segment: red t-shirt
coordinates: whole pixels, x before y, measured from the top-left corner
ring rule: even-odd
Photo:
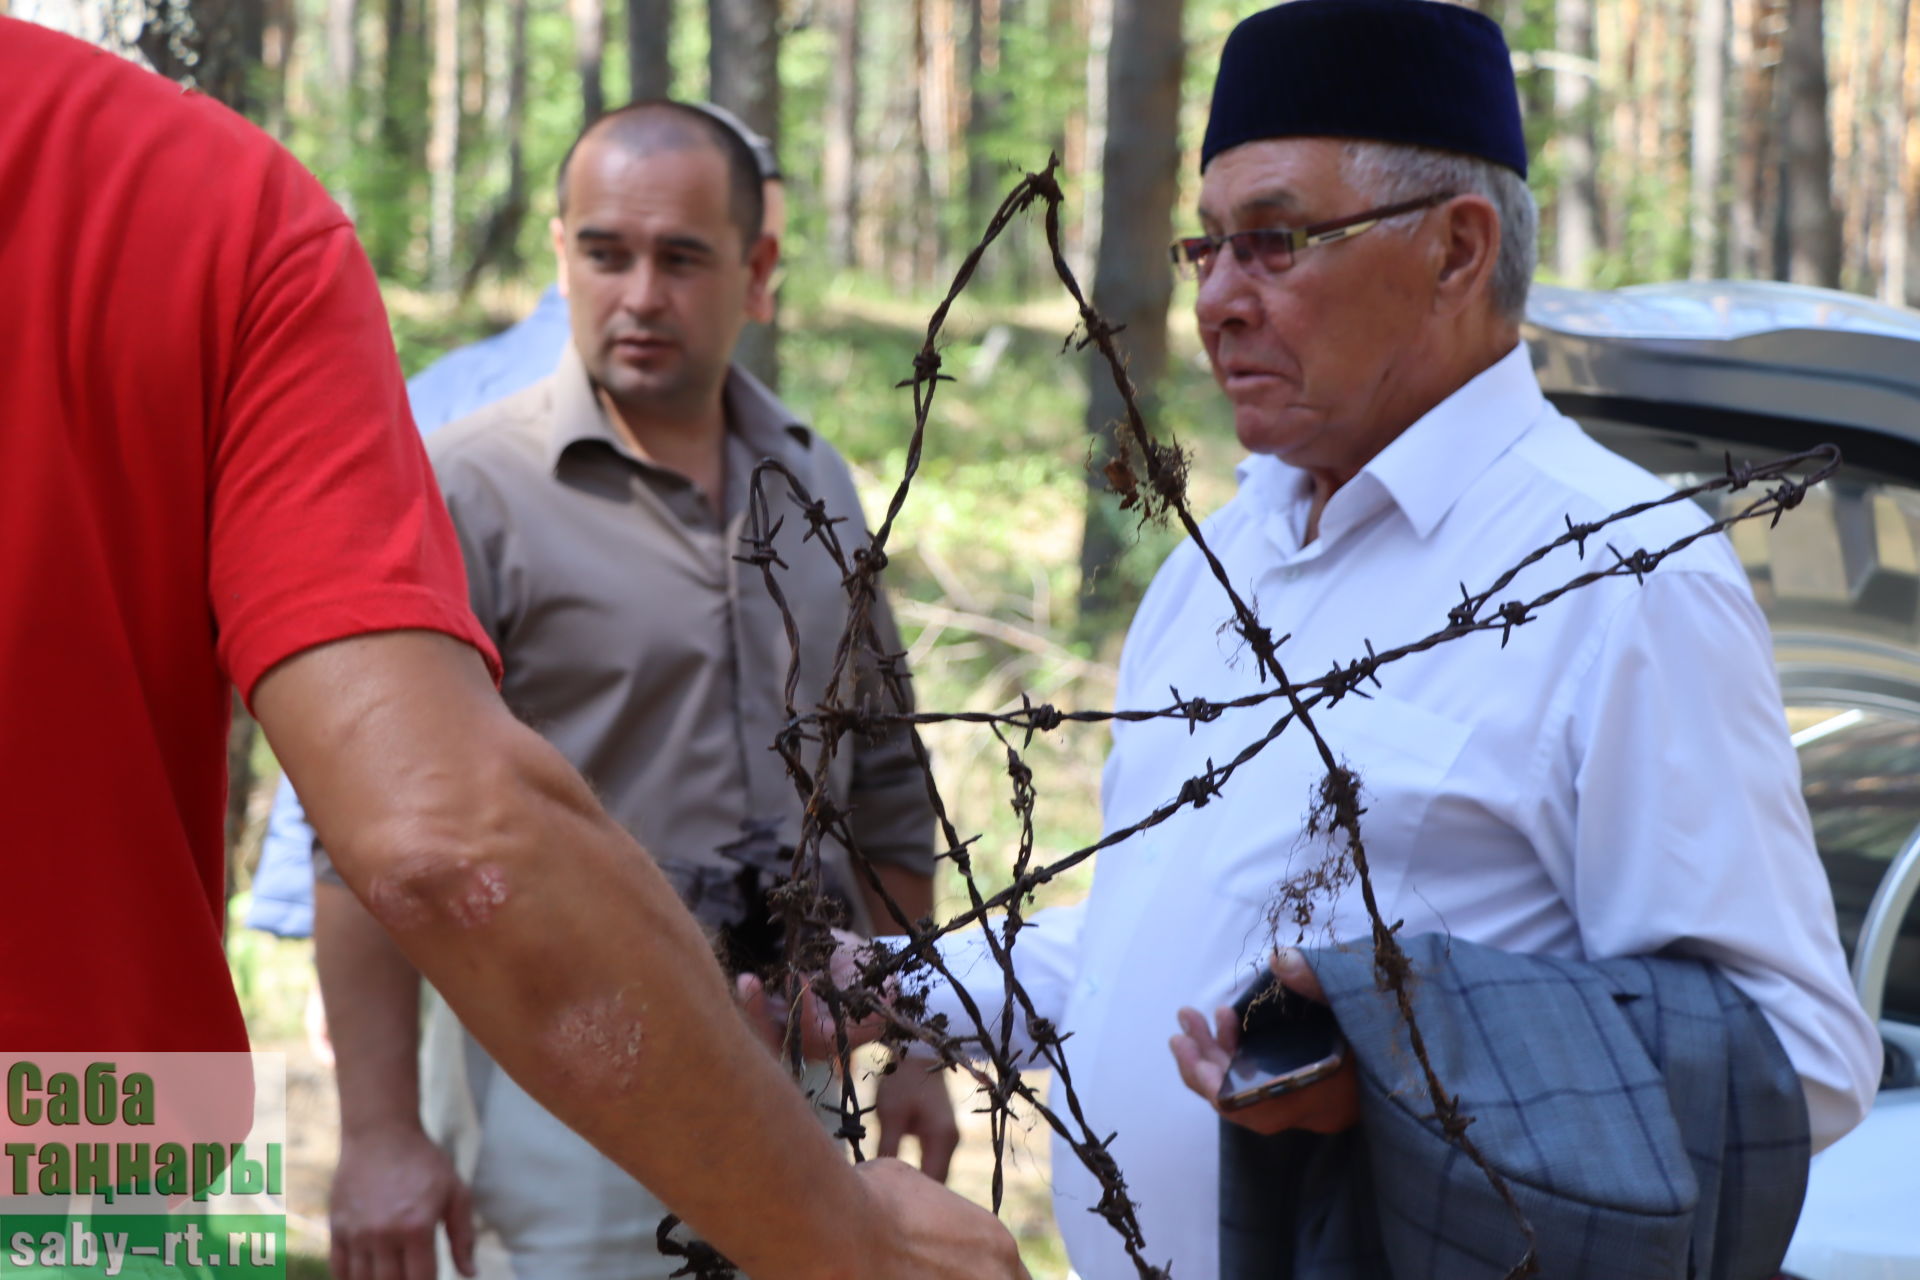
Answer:
[[[382,304],[350,224],[320,186],[276,143],[221,105],[74,39],[0,17],[0,804],[0,1051],[239,1050],[247,1041],[222,954],[223,832],[229,682],[247,696],[269,667],[305,648],[355,634],[403,628],[438,629],[497,659],[470,613],[457,545],[410,418]]]

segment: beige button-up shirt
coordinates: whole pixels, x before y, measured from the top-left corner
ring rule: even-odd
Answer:
[[[692,482],[637,455],[610,423],[571,345],[554,376],[429,436],[428,448],[463,549],[473,609],[502,654],[504,698],[515,714],[554,744],[593,785],[606,809],[654,855],[696,912],[711,921],[733,860],[721,850],[795,843],[803,809],[773,742],[788,718],[784,688],[792,647],[759,567],[742,563],[751,473],[762,457],[783,461],[842,523],[836,529],[849,553],[866,539],[867,527],[845,462],[750,375],[734,368],[725,387],[727,438],[725,512],[718,515]],[[829,776],[832,801],[849,811],[860,852],[874,861],[932,873],[932,815],[907,733],[901,730],[877,741],[845,738]],[[799,629],[800,679],[795,704],[803,714],[821,702],[848,611],[839,570],[816,542],[801,543],[808,526],[772,474],[765,487],[773,516],[788,515],[773,544],[787,568],[774,570]],[[829,838],[823,850],[828,887],[848,901],[856,928],[869,926],[845,851]],[[901,647],[884,602],[874,616],[889,652]]]

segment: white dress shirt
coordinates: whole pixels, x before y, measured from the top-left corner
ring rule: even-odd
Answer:
[[[1726,539],[1715,536],[1670,559],[1645,580],[1607,579],[1544,608],[1503,646],[1499,632],[1471,635],[1383,668],[1382,686],[1313,714],[1331,746],[1362,778],[1363,831],[1381,911],[1408,936],[1437,931],[1520,953],[1594,959],[1674,949],[1712,960],[1763,1009],[1805,1084],[1816,1151],[1852,1128],[1870,1102],[1879,1072],[1880,1040],[1852,993],[1787,734],[1766,625]],[[1065,1048],[1091,1128],[1112,1144],[1140,1213],[1148,1258],[1194,1280],[1217,1271],[1217,1118],[1182,1084],[1167,1045],[1182,1004],[1210,1011],[1242,990],[1277,940],[1265,920],[1277,884],[1319,863],[1331,846],[1302,830],[1322,769],[1308,735],[1292,727],[1226,784],[1220,796],[1102,853],[1087,902],[1038,914],[1016,944],[1016,969],[1040,1011],[1073,1036]],[[1542,398],[1524,343],[1407,429],[1325,504],[1316,540],[1302,543],[1312,487],[1304,473],[1264,456],[1242,463],[1238,495],[1204,525],[1235,586],[1284,641],[1278,654],[1293,681],[1444,628],[1464,584],[1476,591],[1567,527],[1669,492],[1653,476],[1599,446]],[[1190,541],[1161,567],[1128,633],[1117,705],[1143,709],[1190,697],[1227,700],[1268,686],[1229,622],[1227,599]],[[1286,706],[1278,700],[1194,727],[1178,720],[1118,724],[1102,783],[1105,829],[1126,827],[1270,728]],[[1492,604],[1529,598],[1636,547],[1661,548],[1705,523],[1693,503],[1655,510],[1532,567]],[[1114,1231],[1092,1214],[1100,1189],[1075,1156],[1056,1139],[1052,1171],[1057,1218],[1075,1267],[1088,1280],[1134,1276]],[[1320,906],[1303,942],[1367,944],[1368,928],[1356,885]],[[972,933],[944,944],[959,978],[997,1021],[1000,981]],[[932,1009],[969,1026],[952,991],[933,992]]]

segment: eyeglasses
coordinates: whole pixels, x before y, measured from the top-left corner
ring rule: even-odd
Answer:
[[[1177,274],[1183,279],[1206,279],[1222,246],[1230,247],[1239,266],[1261,275],[1274,276],[1291,269],[1296,255],[1304,249],[1348,239],[1365,232],[1386,219],[1426,209],[1452,199],[1456,193],[1442,192],[1412,201],[1376,208],[1345,218],[1296,229],[1281,227],[1251,229],[1218,236],[1206,235],[1179,239],[1170,246],[1170,256]]]

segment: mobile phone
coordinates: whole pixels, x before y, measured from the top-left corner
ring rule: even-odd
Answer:
[[[1217,1101],[1223,1110],[1237,1110],[1303,1087],[1333,1074],[1345,1060],[1347,1048],[1330,1008],[1285,989],[1270,972],[1264,972],[1232,1006],[1241,1026],[1240,1044],[1220,1088]]]

